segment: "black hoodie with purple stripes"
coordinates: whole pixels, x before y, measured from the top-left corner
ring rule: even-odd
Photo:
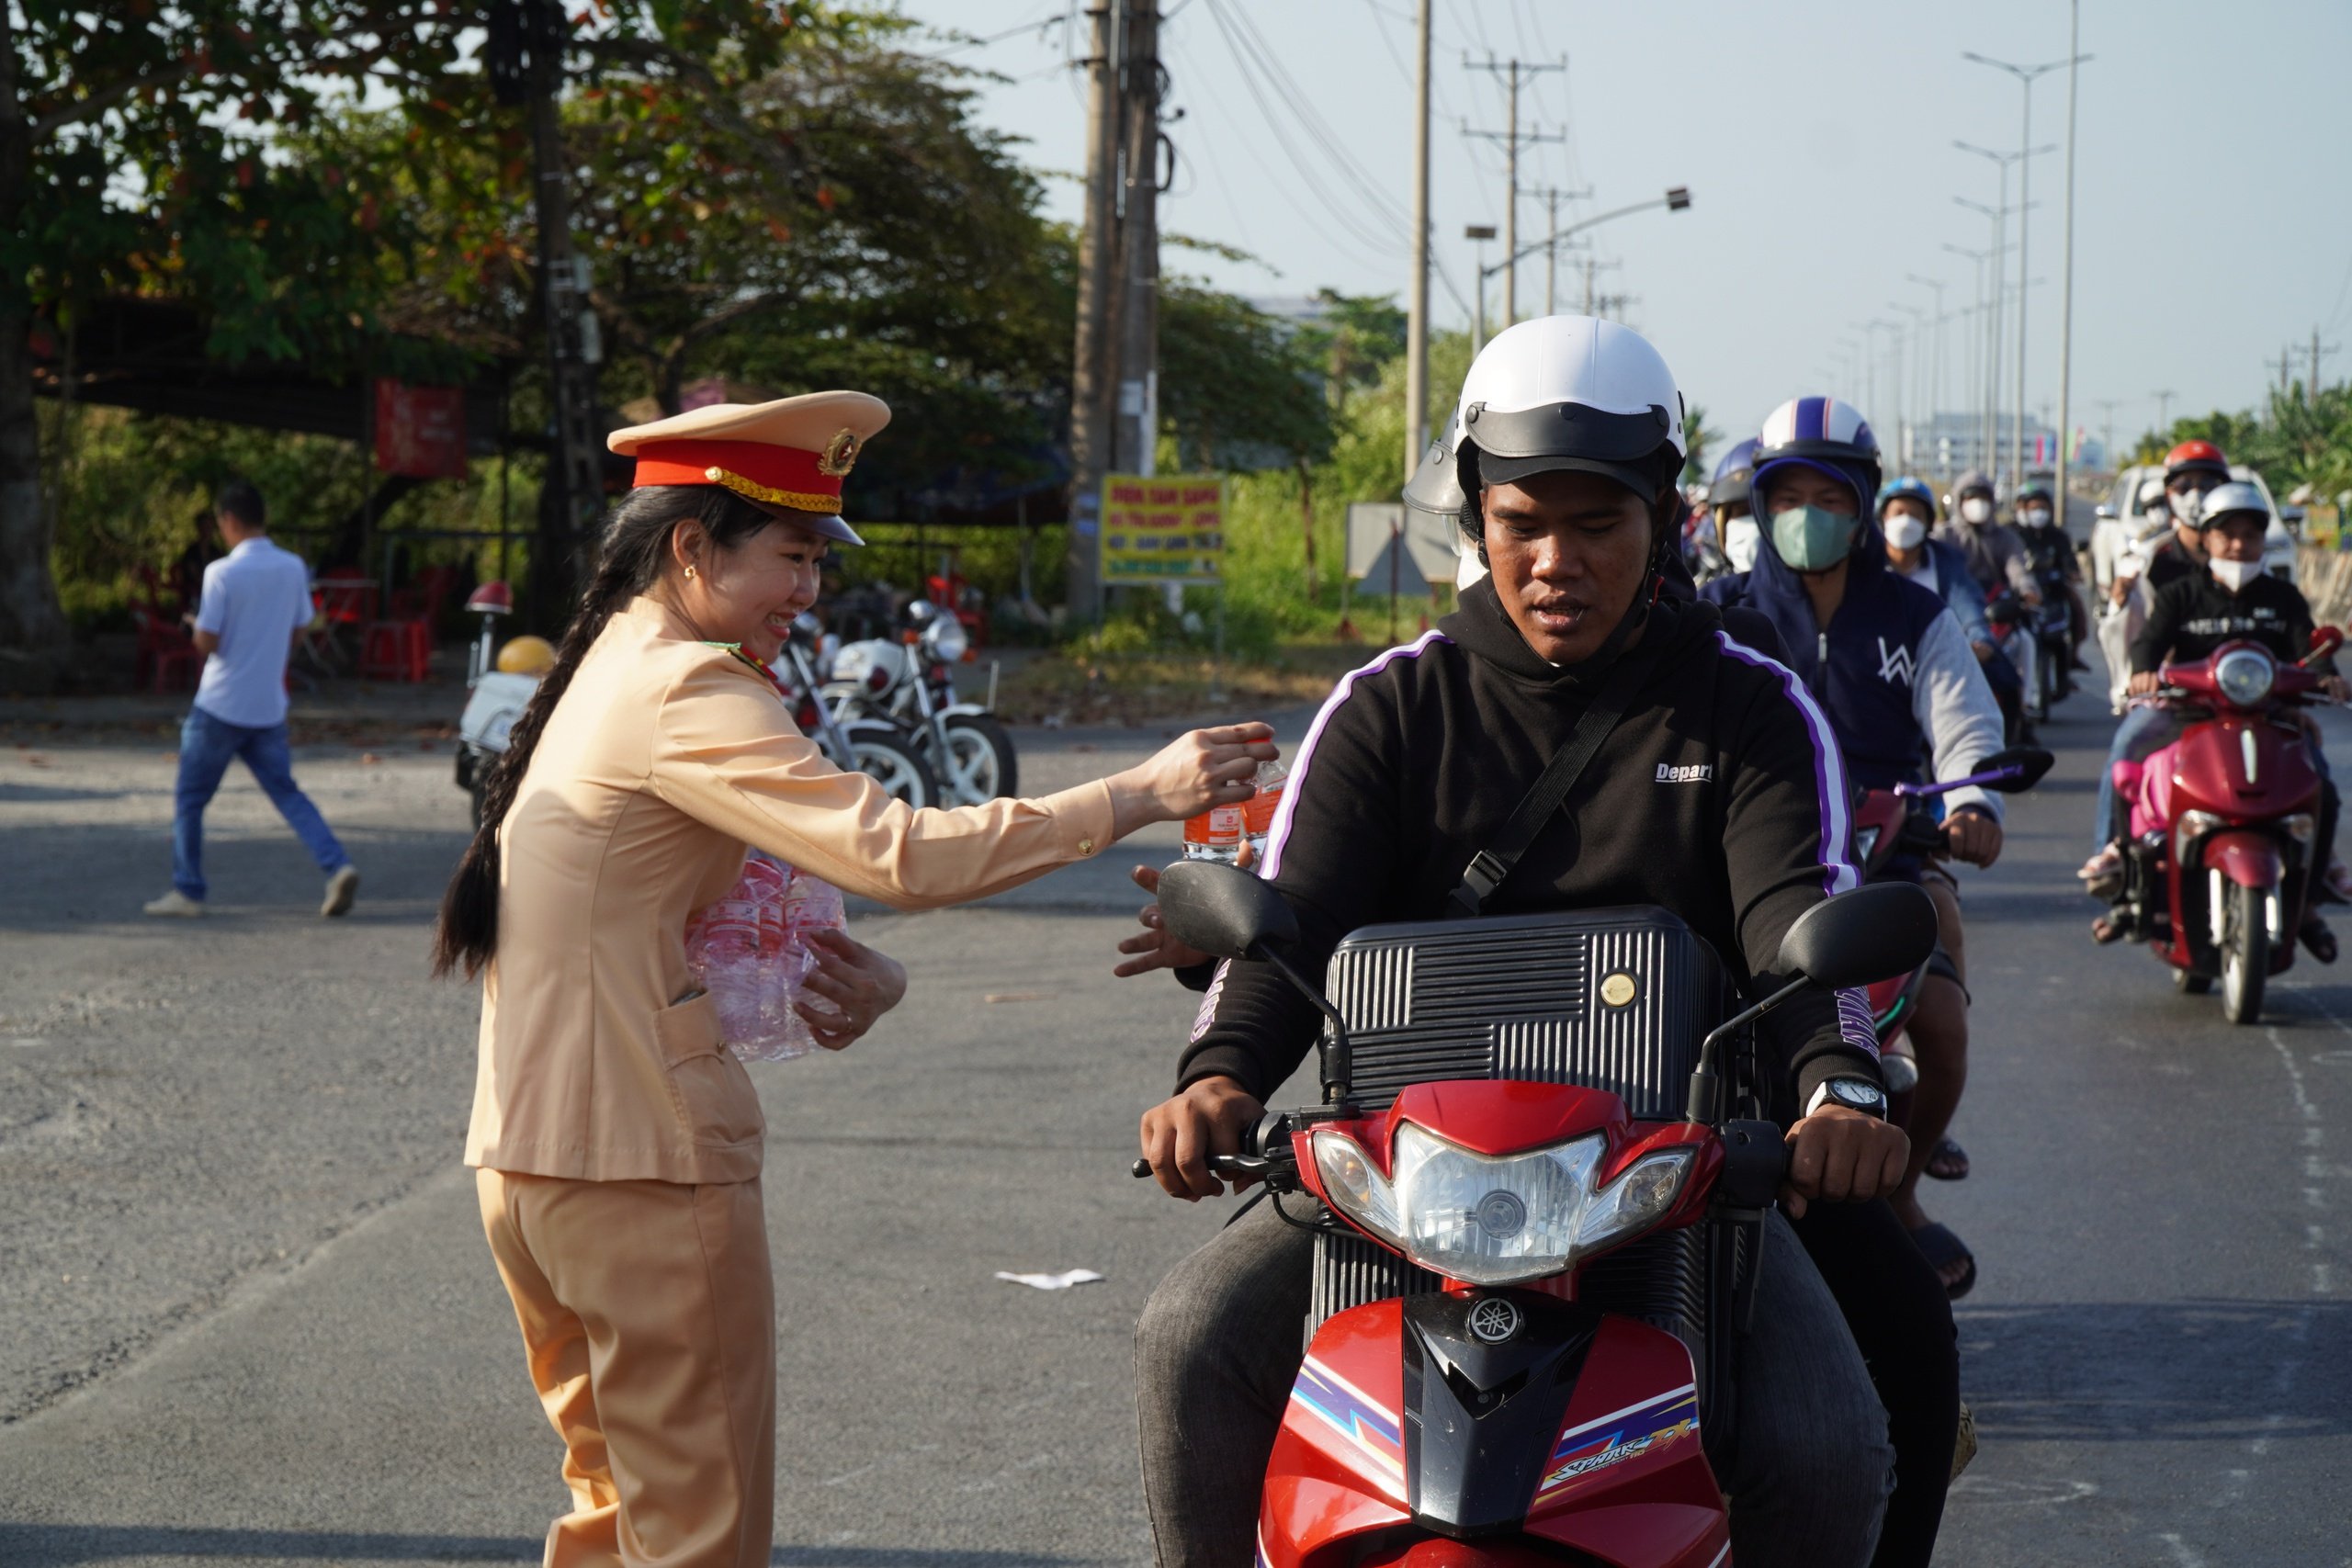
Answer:
[[[1796,677],[1755,645],[1762,640],[1736,612],[1731,631],[1714,606],[1666,602],[1654,608],[1644,637],[1665,638],[1665,651],[1554,819],[1487,904],[1490,915],[1645,904],[1667,908],[1710,942],[1751,998],[1781,984],[1776,959],[1784,932],[1807,908],[1860,882],[1850,851],[1850,786],[1827,721]],[[1296,909],[1302,934],[1299,967],[1317,976],[1346,933],[1373,923],[1440,919],[1472,855],[1489,846],[1585,711],[1598,678],[1589,669],[1554,667],[1533,654],[1507,616],[1490,581],[1480,581],[1431,633],[1382,655],[1339,683],[1295,754],[1263,869]],[[1267,965],[1220,964],[1181,1062],[1179,1086],[1222,1074],[1264,1100],[1297,1067],[1317,1037],[1320,1016]],[[1831,1076],[1880,1081],[1874,1031],[1860,992],[1802,991],[1768,1018],[1760,1034],[1782,1070],[1769,1088],[1775,1115],[1787,1122]]]

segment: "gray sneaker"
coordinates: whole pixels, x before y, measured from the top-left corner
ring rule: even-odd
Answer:
[[[329,878],[320,913],[323,918],[344,917],[353,906],[359,885],[359,875],[355,867],[347,864],[339,869]]]
[[[143,905],[143,912],[148,916],[164,918],[201,918],[206,912],[203,901],[190,898],[175,888]]]

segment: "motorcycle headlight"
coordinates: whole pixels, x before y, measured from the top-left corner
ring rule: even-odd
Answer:
[[[2269,695],[2276,680],[2276,664],[2267,653],[2246,647],[2229,653],[2219,660],[2215,669],[2216,687],[2227,700],[2241,706],[2253,706]]]
[[[1605,1188],[1595,1187],[1595,1174],[1607,1151],[1604,1137],[1596,1133],[1538,1150],[1500,1156],[1476,1155],[1408,1122],[1396,1133],[1393,1179],[1384,1176],[1355,1140],[1332,1129],[1316,1132],[1312,1145],[1326,1193],[1349,1218],[1397,1247],[1414,1263],[1452,1279],[1489,1286],[1521,1282],[1565,1271],[1580,1257],[1614,1244],[1654,1224],[1671,1209],[1693,1160],[1692,1149],[1672,1149],[1643,1157]]]
[[[960,621],[951,615],[943,614],[923,634],[936,661],[954,664],[963,658],[968,646],[968,637]]]

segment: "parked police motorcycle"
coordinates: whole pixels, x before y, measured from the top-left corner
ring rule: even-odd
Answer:
[[[844,644],[834,656],[823,695],[833,715],[844,722],[880,722],[892,726],[924,759],[941,781],[948,805],[976,804],[1017,794],[1019,769],[1012,741],[1000,722],[984,706],[957,700],[951,671],[965,656],[969,641],[958,618],[928,600],[916,600],[900,612],[899,639],[873,638]]]
[[[822,629],[812,615],[797,618],[774,672],[779,693],[801,733],[812,739],[836,767],[872,774],[891,796],[917,809],[950,804],[926,758],[888,722],[858,716],[838,717],[820,696],[821,686],[813,663]],[[485,625],[473,663],[469,699],[460,719],[455,783],[471,797],[474,825],[480,826],[483,790],[491,766],[507,749],[510,732],[537,688],[541,674],[508,672],[490,668],[491,614],[469,602],[469,607],[485,615]]]
[[[1368,926],[1340,943],[1319,991],[1283,955],[1298,936],[1295,915],[1274,888],[1234,866],[1187,860],[1161,873],[1159,902],[1169,932],[1204,953],[1269,962],[1324,1013],[1320,1106],[1268,1115],[1236,1155],[1210,1158],[1219,1176],[1262,1179],[1284,1217],[1317,1232],[1306,1350],[1260,1493],[1259,1568],[1498,1568],[1601,1562],[1625,1568],[1721,1568],[1730,1548],[1718,1463],[1728,1459],[1743,1314],[1752,1299],[1759,1230],[1786,1171],[1787,1145],[1760,1115],[1750,1025],[1803,987],[1859,986],[1924,963],[1936,939],[1933,905],[1917,886],[1880,883],[1826,900],[1792,925],[1781,958],[1798,979],[1745,1010],[1713,949],[1668,911],[1644,907]]]

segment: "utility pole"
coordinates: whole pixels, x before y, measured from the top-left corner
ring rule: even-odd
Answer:
[[[2337,352],[2340,346],[2335,344],[2323,345],[2320,341],[2320,330],[2315,324],[2310,342],[2309,363],[2309,374],[2306,385],[2306,400],[2315,404],[2320,388],[2321,363],[2324,355],[2330,355]]]
[[[1481,69],[1508,78],[1508,130],[1504,131],[1473,130],[1464,122],[1464,134],[1496,141],[1505,147],[1507,195],[1503,236],[1506,257],[1501,318],[1505,328],[1518,321],[1516,293],[1518,160],[1521,145],[1566,141],[1566,131],[1545,134],[1539,131],[1520,131],[1519,92],[1521,80],[1550,71],[1566,71],[1566,60],[1554,63],[1532,63],[1517,61],[1472,62],[1464,56],[1464,69]]]
[[[2150,393],[2159,401],[2159,418],[2156,431],[2160,438],[2168,439],[2172,426],[2169,418],[2169,404],[2177,394],[2175,390],[2167,389]]]
[[[1546,245],[1545,310],[1546,315],[1556,314],[1556,283],[1557,265],[1562,241],[1559,220],[1559,205],[1561,201],[1586,198],[1591,196],[1591,188],[1579,191],[1568,191],[1551,187],[1541,194],[1547,204],[1548,228]]]
[[[2119,468],[2114,440],[2114,411],[2120,404],[2120,400],[2103,399],[2093,400],[2102,412],[2102,436],[2104,451],[2109,466]]]
[[[1408,294],[1408,325],[1405,451],[1405,475],[1408,481],[1415,473],[1429,442],[1428,392],[1430,201],[1431,10],[1433,0],[1418,0],[1417,13],[1412,212],[1413,223],[1411,270]]]
[[[529,570],[534,615],[544,625],[560,625],[568,618],[603,508],[599,432],[595,428],[595,364],[602,358],[596,319],[588,306],[587,262],[573,250],[570,230],[569,161],[563,147],[560,107],[569,24],[559,0],[519,0],[492,28],[517,43],[526,57],[523,74],[534,158],[539,300],[548,357],[551,434],[547,493],[539,508],[537,542]]]
[[[2079,0],[2070,0],[2070,28],[2067,86],[2067,120],[2065,141],[2065,169],[2059,399],[2059,448],[2056,459],[2054,489],[2061,528],[2065,525],[2071,427],[2071,333],[2073,301],[2076,110],[2079,64],[2085,60],[2079,50]]]
[[[1120,143],[1118,24],[1123,0],[1096,0],[1087,12],[1091,24],[1088,70],[1086,192],[1080,240],[1071,407],[1072,490],[1065,563],[1069,615],[1082,623],[1100,619],[1102,591],[1099,574],[1100,512],[1102,480],[1112,468],[1114,393],[1117,355],[1115,265],[1117,250],[1115,187]]]
[[[1602,262],[1589,254],[1583,261],[1583,313],[1589,316],[1597,314],[1604,302],[1604,297],[1595,294],[1596,273],[1622,266],[1622,261],[1614,260]]]
[[[1122,165],[1118,265],[1121,311],[1117,408],[1113,451],[1115,471],[1148,475],[1156,472],[1159,245],[1156,213],[1162,134],[1159,128],[1160,67],[1157,45],[1159,17],[1157,0],[1126,0],[1122,42],[1121,112]]]

